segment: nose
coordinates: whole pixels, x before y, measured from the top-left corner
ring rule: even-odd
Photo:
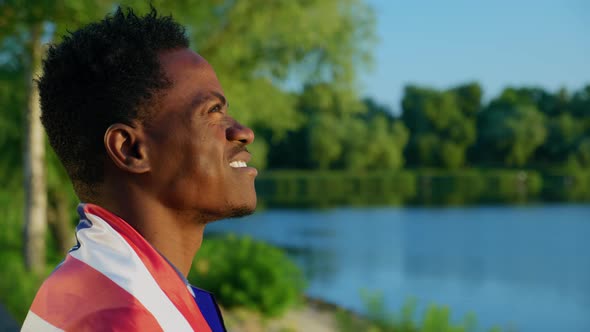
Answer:
[[[226,129],[226,137],[228,141],[238,141],[245,145],[251,144],[254,140],[255,136],[253,131],[248,127],[242,125],[238,122],[234,120],[232,125]]]

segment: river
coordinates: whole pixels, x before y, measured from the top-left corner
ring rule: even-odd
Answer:
[[[470,312],[475,314],[481,331],[494,326],[521,331],[590,331],[590,205],[539,205],[535,206],[485,206],[458,208],[433,208],[413,207],[308,209],[302,210],[269,209],[244,218],[220,221],[208,226],[207,233],[227,233],[246,234],[284,248],[303,269],[308,280],[307,294],[362,312],[366,307],[361,300],[361,291],[382,293],[386,309],[397,313],[408,298],[416,298],[419,312],[431,303],[450,306],[453,320],[459,320]]]

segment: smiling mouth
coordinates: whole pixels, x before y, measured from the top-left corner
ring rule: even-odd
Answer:
[[[247,166],[246,162],[242,161],[233,161],[229,163],[229,166],[233,168],[243,168],[247,167]]]

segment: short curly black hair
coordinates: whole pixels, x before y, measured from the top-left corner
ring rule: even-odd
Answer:
[[[158,60],[158,55],[164,51],[189,47],[189,42],[184,27],[173,20],[171,16],[160,16],[154,8],[144,16],[137,16],[131,8],[123,9],[119,7],[114,14],[108,15],[101,21],[90,24],[74,32],[68,33],[60,44],[50,46],[43,64],[43,74],[38,81],[42,114],[41,118],[51,145],[66,169],[77,191],[83,186],[88,187],[101,182],[104,177],[104,166],[106,155],[103,139],[106,130],[113,122],[130,124],[135,119],[142,121],[147,119],[151,109],[150,105],[161,91],[171,84],[165,76]]]

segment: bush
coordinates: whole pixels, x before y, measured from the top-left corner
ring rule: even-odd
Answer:
[[[22,323],[37,292],[45,276],[38,277],[26,271],[23,263],[22,256],[11,252],[0,252],[0,257],[3,267],[0,271],[0,301],[6,308],[17,322]],[[48,268],[46,274],[50,272]]]
[[[385,307],[383,296],[381,293],[364,291],[361,295],[367,313],[363,316],[342,309],[337,312],[335,316],[338,328],[340,332],[366,331],[375,332],[471,332],[477,330],[477,319],[473,313],[466,314],[461,322],[452,322],[450,309],[446,306],[442,305],[430,304],[421,315],[417,315],[417,300],[413,298],[408,298],[399,313],[393,312],[388,312]],[[499,326],[494,326],[487,331],[492,332],[500,332],[503,330]]]
[[[232,235],[221,238],[206,239],[199,251],[193,265],[189,280],[194,284],[213,293],[220,304],[226,307],[244,307],[261,312],[264,316],[273,316],[281,314],[287,308],[299,303],[302,298],[304,287],[303,275],[297,266],[287,258],[281,250],[265,243],[255,241],[248,237],[237,237]]]
[[[546,200],[551,201],[590,202],[590,171],[586,170],[578,170],[573,169],[569,170],[552,170],[548,171],[543,175],[546,180],[546,185],[543,189],[543,196]]]
[[[17,322],[22,323],[36,294],[38,289],[45,278],[63,258],[63,254],[57,252],[54,246],[49,245],[47,249],[47,263],[45,273],[41,276],[35,276],[26,270],[23,255],[22,229],[24,212],[24,194],[21,187],[14,186],[6,188],[0,192],[0,215],[4,216],[0,220],[0,259],[2,263],[0,270],[0,303],[4,305]],[[48,245],[53,242],[52,235],[49,231],[47,235]]]

